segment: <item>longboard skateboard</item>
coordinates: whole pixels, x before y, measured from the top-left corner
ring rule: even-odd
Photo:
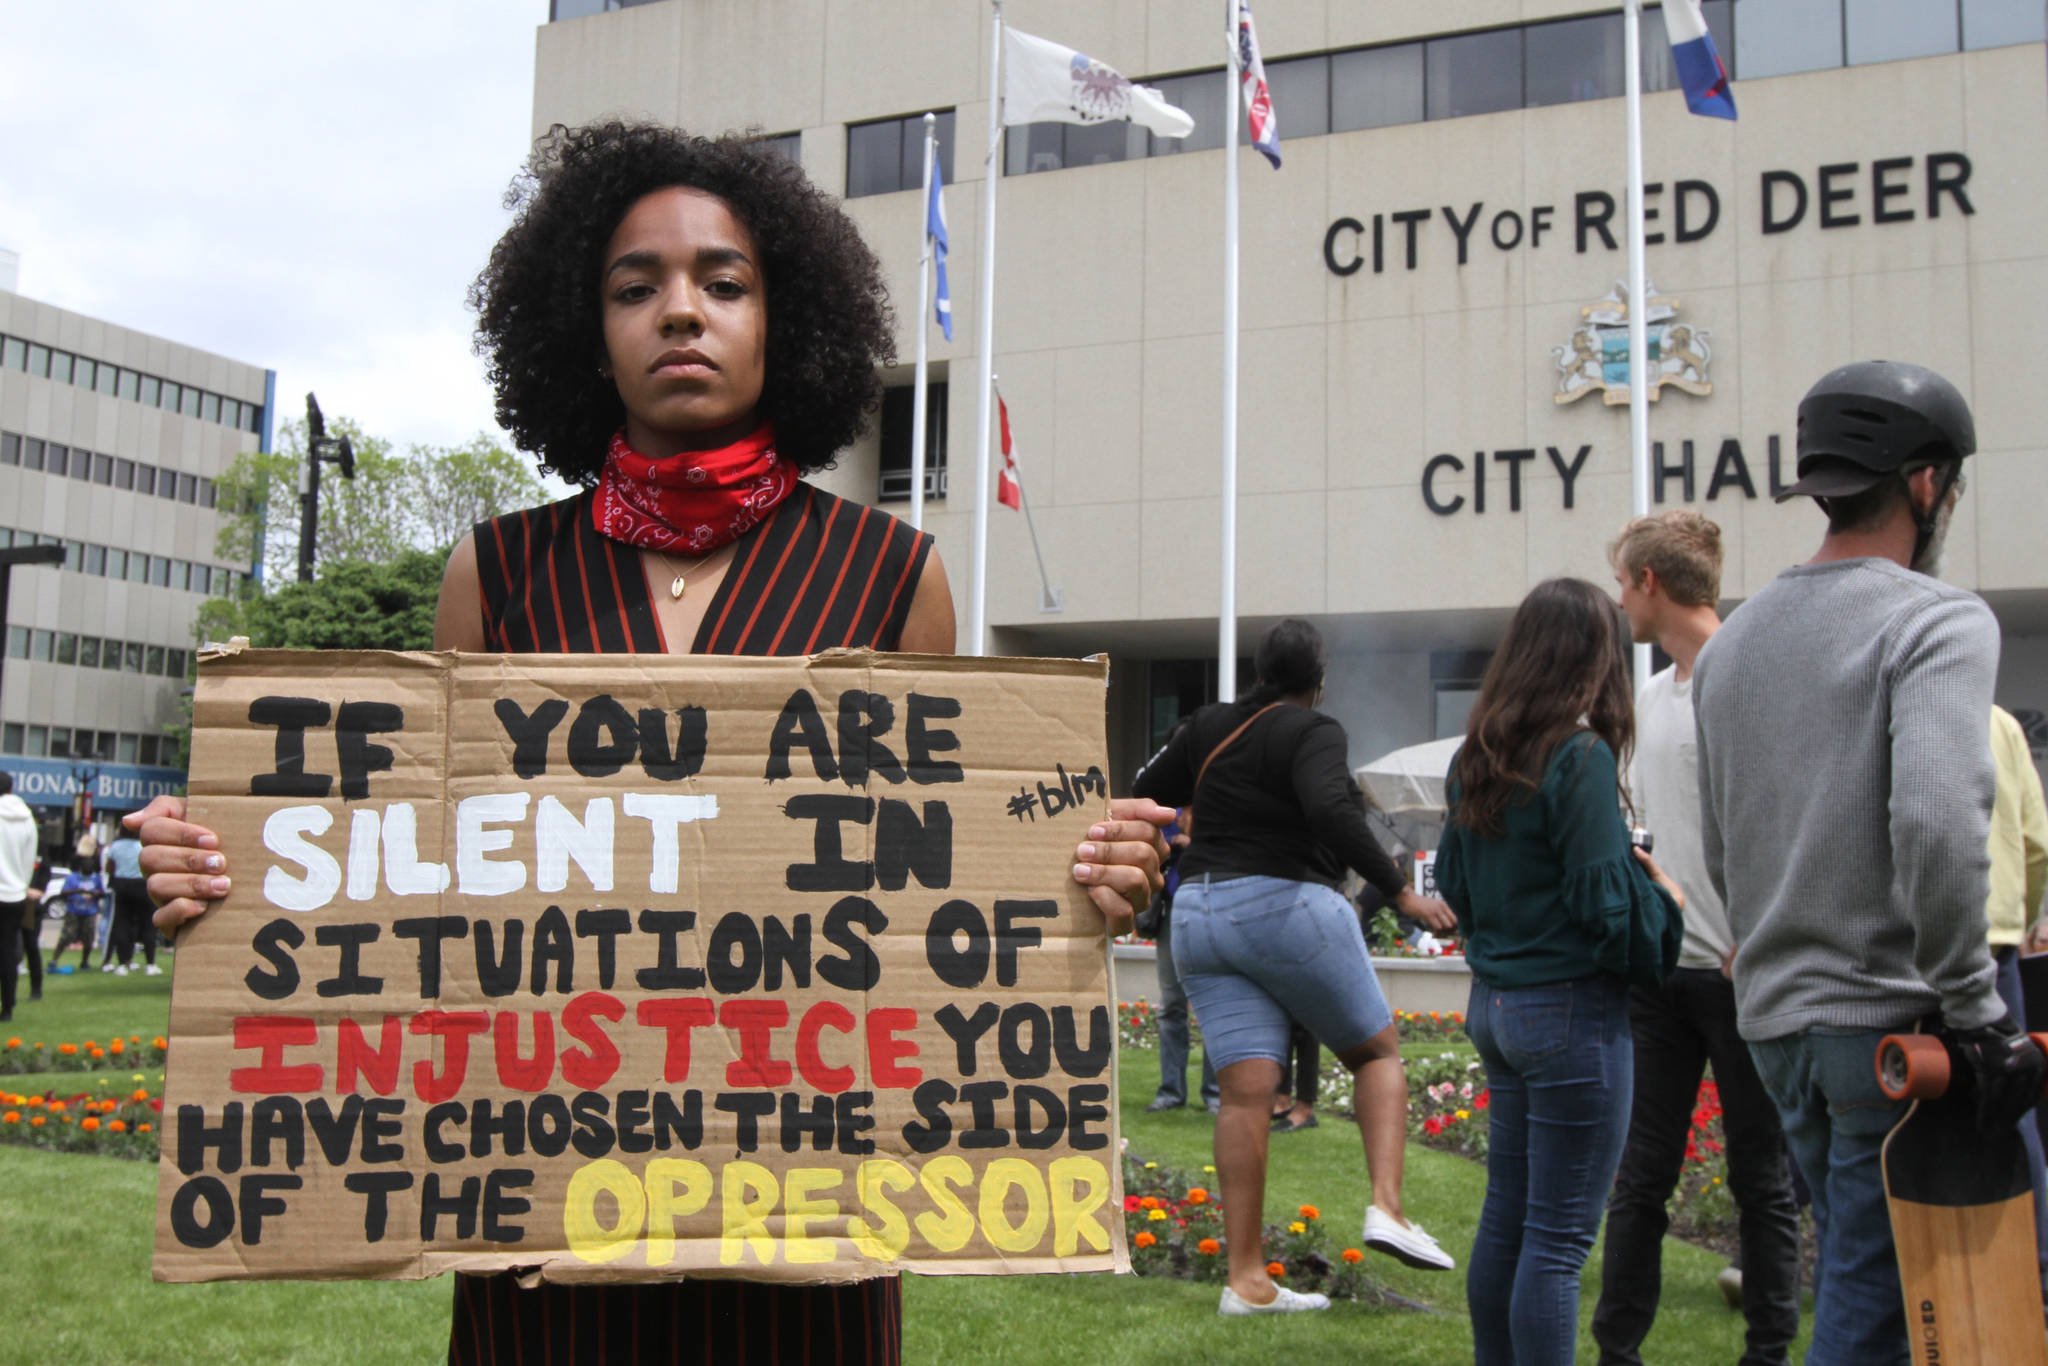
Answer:
[[[1879,1084],[1890,1098],[1915,1102],[1885,1140],[1881,1158],[1913,1362],[1927,1366],[2048,1366],[2048,1335],[2044,1330],[2032,1192],[2019,1132],[1987,1135],[1979,1131],[1968,1086],[1950,1087],[1951,1076],[1964,1073],[1964,1064],[1940,1034],[1887,1035],[1880,1043],[1876,1062]],[[2033,1034],[2034,1043],[2048,1049],[2048,1035]]]

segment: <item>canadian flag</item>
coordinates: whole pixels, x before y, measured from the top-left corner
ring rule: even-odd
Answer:
[[[1010,422],[1006,403],[998,392],[998,398],[1003,466],[999,473],[997,500],[1014,511],[1021,508],[1021,486],[1018,480]]]

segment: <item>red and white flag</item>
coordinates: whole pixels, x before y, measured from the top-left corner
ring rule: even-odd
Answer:
[[[1277,118],[1274,112],[1248,0],[1238,0],[1236,34],[1239,76],[1245,104],[1252,144],[1277,170],[1281,164]]]
[[[1010,422],[1006,403],[998,392],[998,399],[1003,466],[999,473],[997,499],[1001,504],[1014,510],[1021,508],[1021,486],[1018,480]]]

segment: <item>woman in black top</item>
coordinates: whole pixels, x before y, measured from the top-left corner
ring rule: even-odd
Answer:
[[[1174,908],[1174,959],[1218,1070],[1223,1097],[1214,1146],[1224,1208],[1229,1277],[1219,1308],[1224,1315],[1327,1308],[1324,1296],[1299,1294],[1272,1284],[1260,1246],[1269,1112],[1289,1049],[1290,1017],[1301,1022],[1351,1070],[1372,1193],[1363,1241],[1414,1266],[1449,1270],[1453,1261],[1403,1213],[1400,1194],[1408,1095],[1391,1012],[1378,990],[1356,913],[1339,891],[1347,866],[1359,872],[1403,912],[1438,930],[1455,920],[1443,902],[1417,896],[1367,828],[1361,794],[1348,771],[1348,741],[1339,722],[1312,709],[1320,698],[1327,656],[1319,633],[1308,622],[1288,618],[1268,632],[1256,652],[1258,683],[1243,700],[1203,707],[1137,777],[1136,794],[1191,809],[1193,840],[1183,855]]]
[[[849,218],[786,158],[747,138],[698,139],[668,127],[611,124],[549,133],[512,196],[518,214],[471,293],[504,427],[549,470],[586,488],[577,498],[484,523],[451,554],[436,615],[435,647],[442,650],[798,654],[840,645],[951,654],[955,638],[953,604],[931,537],[801,481],[861,434],[892,345],[880,270]],[[448,1356],[451,1363],[896,1362],[901,1358],[901,1282],[892,1275],[837,1286],[696,1280],[598,1287],[459,1275]],[[166,936],[229,889],[216,836],[185,821],[182,800],[163,797],[126,820],[146,841],[143,864]],[[1077,849],[1074,873],[1118,931],[1159,885],[1160,828],[1172,814],[1148,803],[1120,802]]]

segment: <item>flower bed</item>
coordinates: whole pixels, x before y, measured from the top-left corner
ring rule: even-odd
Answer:
[[[0,1091],[0,1141],[60,1151],[81,1152],[151,1161],[159,1155],[156,1128],[161,1121],[162,1097],[143,1085],[122,1088],[103,1077],[93,1089],[62,1096],[54,1090],[35,1095]],[[129,1080],[141,1083],[144,1074],[134,1073]]]
[[[1219,1193],[1202,1183],[1214,1180],[1214,1167],[1205,1167],[1201,1178],[1192,1178],[1155,1162],[1141,1162],[1124,1155],[1125,1216],[1135,1273],[1221,1284],[1228,1270]],[[1266,1225],[1261,1250],[1271,1259],[1266,1270],[1278,1283],[1305,1292],[1320,1292],[1332,1298],[1383,1304],[1407,1304],[1380,1285],[1364,1267],[1365,1254],[1355,1246],[1338,1247],[1323,1223],[1317,1206],[1303,1203],[1286,1223]]]
[[[95,1039],[46,1045],[44,1041],[26,1041],[17,1035],[0,1042],[0,1075],[107,1070],[163,1067],[167,1051],[167,1040],[160,1035],[145,1041],[141,1035],[115,1035],[103,1043]]]

